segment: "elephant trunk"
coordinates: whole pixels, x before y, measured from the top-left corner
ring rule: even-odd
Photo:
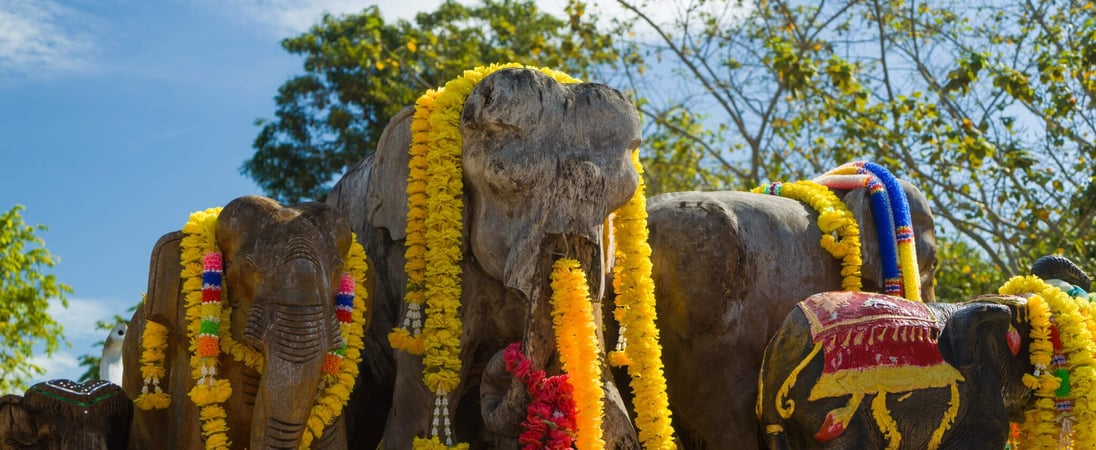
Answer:
[[[294,449],[299,447],[300,440],[320,385],[325,354],[341,344],[332,308],[324,304],[275,304],[268,313],[269,326],[264,337],[265,355],[263,373],[256,398],[254,418],[251,436],[251,448]]]

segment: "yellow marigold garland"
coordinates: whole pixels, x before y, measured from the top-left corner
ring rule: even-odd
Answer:
[[[786,183],[776,183],[755,188],[751,192],[760,193],[766,192],[807,203],[819,213],[818,226],[822,233],[821,244],[833,257],[842,260],[842,289],[848,291],[858,291],[862,290],[861,269],[862,264],[860,232],[855,217],[842,200],[826,187],[813,181],[804,180]],[[836,232],[837,238],[832,234]]]
[[[219,364],[219,335],[223,335],[228,322],[221,305],[226,292],[218,287],[215,300],[207,299],[203,301],[203,284],[203,272],[217,270],[216,278],[220,277],[220,255],[215,238],[215,230],[220,207],[192,213],[183,228],[184,236],[180,245],[181,253],[182,277],[189,343],[191,374],[196,383],[189,395],[193,402],[200,408],[201,428],[207,449],[228,449],[232,443],[227,439],[228,425],[225,419],[226,414],[221,404],[231,395],[231,386],[228,380],[217,379]]]
[[[423,382],[436,396],[433,426],[429,438],[417,437],[413,443],[415,449],[438,448],[467,448],[467,443],[453,444],[448,413],[448,394],[458,385],[461,365],[460,356],[461,319],[459,315],[463,225],[462,220],[462,143],[459,126],[464,103],[474,86],[487,75],[504,68],[520,68],[525,66],[512,63],[469,69],[437,91],[429,91],[420,98],[424,111],[412,117],[412,161],[409,166],[408,193],[408,239],[422,227],[424,248],[407,249],[409,288],[418,277],[416,272],[422,269],[422,283],[426,316],[421,334],[423,353]],[[415,347],[413,330],[390,333],[390,342],[412,351]],[[561,72],[529,67],[552,77],[563,84],[579,81]],[[414,310],[413,302],[418,301],[416,294],[409,297],[408,313]],[[423,252],[421,265],[417,261],[419,250]],[[426,153],[424,167],[421,157],[422,152]],[[426,197],[417,196],[420,188]]]
[[[602,439],[603,391],[601,385],[601,367],[598,358],[599,345],[587,280],[577,260],[566,258],[554,262],[552,277],[552,290],[553,322],[559,355],[564,371],[571,375],[569,379],[574,389],[573,393],[576,409],[576,447],[583,450],[604,448],[604,443]]]
[[[1083,313],[1090,307],[1087,299],[1077,299],[1034,276],[1014,277],[998,290],[1002,294],[1032,294],[1027,301],[1027,311],[1031,328],[1030,361],[1036,368],[1035,375],[1025,375],[1024,383],[1036,392],[1036,408],[1027,412],[1027,419],[1020,429],[1020,448],[1053,448],[1063,446],[1076,449],[1096,449],[1096,401],[1093,397],[1096,380],[1096,361],[1092,358],[1096,352],[1096,345],[1090,332],[1091,317]],[[1070,417],[1064,417],[1056,411],[1055,399],[1063,380],[1048,370],[1055,349],[1050,340],[1052,323],[1056,326],[1068,367],[1068,395],[1073,401]]]
[[[142,391],[134,401],[136,407],[144,410],[165,409],[170,405],[171,396],[161,390],[160,379],[166,374],[163,365],[167,343],[168,330],[165,326],[153,321],[146,321],[145,327],[141,340],[142,349],[141,364],[141,373],[143,380]]]
[[[617,245],[615,256],[614,287],[616,294],[616,317],[622,324],[621,331],[628,344],[623,350],[630,361],[628,369],[634,394],[635,420],[641,442],[645,449],[676,449],[671,423],[659,341],[659,331],[655,324],[654,286],[651,277],[651,251],[648,241],[646,202],[642,178],[643,170],[637,151],[632,154],[633,164],[639,176],[639,184],[633,198],[617,211],[614,223],[614,234]]]
[[[434,103],[439,91],[431,89],[417,99],[411,125],[412,139],[409,150],[409,172],[407,182],[408,210],[405,237],[405,271],[408,277],[404,299],[407,304],[407,310],[401,327],[394,328],[388,337],[393,348],[418,355],[424,352],[422,336],[422,317],[421,308],[425,300],[425,285],[424,276],[426,265],[427,172],[430,143],[430,117],[434,109]]]

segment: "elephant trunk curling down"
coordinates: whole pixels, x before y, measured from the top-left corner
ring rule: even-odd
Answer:
[[[638,176],[632,164],[631,152],[639,146],[638,117],[626,97],[608,86],[590,83],[575,85],[571,99],[549,78],[527,71],[476,85],[467,98],[463,116],[465,141],[479,144],[465,146],[463,157],[465,178],[471,195],[484,201],[470,202],[471,223],[492,225],[469,228],[472,253],[485,272],[528,301],[530,310],[523,336],[525,354],[535,366],[545,368],[555,351],[548,282],[554,261],[561,256],[579,260],[588,274],[591,297],[597,302],[602,296],[605,273],[603,242],[605,218],[631,198],[638,185]],[[524,410],[525,389],[520,382],[487,373],[483,382],[504,383],[496,386],[484,384],[489,401],[482,406],[485,424],[498,434],[513,434],[515,412]],[[508,144],[516,128],[554,119],[562,123],[526,128],[540,142],[560,141],[560,145],[539,149],[537,158],[528,157],[529,148]],[[587,128],[582,125],[593,123],[619,123],[626,126]],[[540,101],[536,108],[530,108],[526,101],[532,91]],[[493,369],[505,369],[499,363]]]
[[[256,411],[267,419],[263,426],[252,427],[251,442],[260,443],[262,448],[297,448],[313,402],[314,395],[299,395],[299,393],[316,391],[320,383],[325,355],[329,351],[343,346],[332,302],[327,293],[333,291],[331,276],[323,273],[315,252],[303,239],[293,238],[289,244],[292,248],[281,272],[288,274],[277,286],[259,291],[259,298],[270,298],[266,304],[258,303],[252,308],[244,336],[245,341],[263,349],[265,355],[263,373],[255,403]],[[321,286],[315,286],[317,279],[325,281]]]

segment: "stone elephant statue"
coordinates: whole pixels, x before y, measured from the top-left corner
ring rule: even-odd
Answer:
[[[285,207],[266,197],[249,196],[235,199],[220,210],[207,210],[207,220],[195,222],[196,212],[183,230],[165,234],[152,250],[147,297],[132,316],[123,344],[124,390],[137,401],[130,448],[190,449],[207,447],[250,448],[299,448],[306,432],[314,438],[311,448],[346,448],[345,432],[339,409],[333,409],[334,419],[325,427],[309,418],[330,383],[328,365],[331,351],[346,348],[347,339],[340,331],[349,251],[353,238],[348,222],[332,208],[318,202]],[[223,412],[211,418],[195,393],[210,381],[232,389],[218,404]],[[215,250],[203,255],[197,269],[180,265],[190,252],[200,252],[190,246],[197,242]],[[171,397],[158,406],[141,408],[141,394],[160,389]],[[149,365],[158,365],[162,374],[150,384]],[[193,361],[212,350],[200,369]],[[199,288],[198,299],[189,304],[188,294]],[[144,355],[160,351],[159,362]],[[216,364],[209,374],[206,363]],[[219,258],[209,259],[218,250]],[[153,338],[157,329],[162,337]]]
[[[675,431],[685,449],[758,449],[762,442],[754,409],[758,385],[746,380],[757,380],[764,348],[794,305],[813,293],[842,289],[841,263],[819,245],[818,213],[809,205],[785,197],[736,191],[666,193],[648,199],[648,219],[658,317],[669,400]],[[909,201],[921,284],[921,296],[926,302],[934,299],[932,284],[936,263],[934,220],[924,196],[911,183],[900,182]],[[883,270],[868,190],[836,191],[856,218],[861,232],[864,291],[883,291]],[[619,384],[624,370],[614,369]]]
[[[1033,422],[1031,429],[1046,428],[1031,413],[1037,399],[1048,394],[1035,392],[1032,384],[1045,385],[1048,377],[1056,381],[1067,370],[1063,383],[1051,387],[1051,421],[1071,416],[1070,409],[1060,409],[1063,396],[1071,402],[1090,403],[1094,393],[1081,385],[1070,395],[1069,382],[1087,384],[1076,375],[1093,372],[1091,355],[1064,354],[1059,366],[1037,370],[1031,354],[1034,348],[1053,348],[1055,353],[1074,344],[1065,340],[1065,334],[1074,334],[1080,343],[1093,338],[1087,333],[1072,333],[1064,329],[1069,314],[1084,329],[1084,313],[1046,301],[1051,285],[1062,300],[1083,293],[1073,301],[1087,303],[1090,278],[1073,262],[1057,255],[1040,258],[1031,266],[1032,277],[1014,277],[1001,290],[1019,295],[982,295],[961,303],[919,303],[880,294],[856,292],[825,292],[808,297],[790,313],[766,349],[759,381],[761,388],[756,411],[763,427],[769,449],[849,448],[928,449],[1004,449],[1012,422]],[[1065,438],[1051,424],[1049,442],[1032,433],[1015,442],[1022,448],[1057,448]],[[1072,429],[1091,429],[1090,416],[1072,415]],[[1049,329],[1033,332],[1039,322],[1044,320]],[[1031,306],[1037,293],[1043,306]]]
[[[964,303],[919,303],[881,294],[857,292],[827,292],[810,296],[791,312],[766,350],[760,381],[763,387],[757,405],[770,449],[849,448],[938,449],[1004,449],[1009,431],[1009,421],[1023,421],[1025,408],[1035,400],[1022,381],[1023,374],[1034,371],[1028,357],[1030,325],[1025,319],[1025,305],[1022,296],[983,296]]]
[[[460,241],[464,257],[459,263],[461,284],[460,383],[446,398],[456,440],[478,448],[515,449],[529,399],[521,383],[506,372],[500,356],[508,344],[522,340],[531,361],[552,373],[560,371],[551,333],[549,274],[554,260],[565,255],[578,260],[588,276],[594,305],[601,301],[607,264],[604,223],[612,211],[626,203],[637,189],[638,175],[630,157],[641,141],[636,108],[618,91],[596,83],[562,84],[535,70],[505,68],[484,77],[467,96],[459,122],[464,208]],[[373,449],[382,438],[385,449],[410,449],[413,438],[427,436],[431,429],[431,411],[437,408],[433,392],[423,382],[423,357],[392,349],[387,336],[406,314],[405,232],[408,212],[407,180],[414,108],[408,108],[391,119],[374,154],[350,170],[336,185],[326,201],[345,213],[363,243],[376,275],[372,324],[366,334],[366,351],[359,384],[347,409],[350,447]],[[605,400],[603,427],[606,448],[638,448],[637,437],[607,369],[602,371]]]
[[[65,380],[52,380],[32,385],[23,396],[11,394],[0,397],[0,449],[9,450],[33,448],[38,449],[57,449],[120,450],[126,448],[133,412],[133,405],[119,386],[103,380],[81,383]]]

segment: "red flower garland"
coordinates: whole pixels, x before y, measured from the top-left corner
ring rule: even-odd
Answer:
[[[521,351],[521,342],[515,342],[507,347],[503,353],[506,369],[525,384],[532,397],[527,410],[527,416],[522,425],[525,431],[519,436],[518,442],[524,450],[559,449],[572,449],[575,437],[576,423],[575,403],[573,399],[573,388],[569,381],[569,374],[546,377],[544,370],[536,370]]]

